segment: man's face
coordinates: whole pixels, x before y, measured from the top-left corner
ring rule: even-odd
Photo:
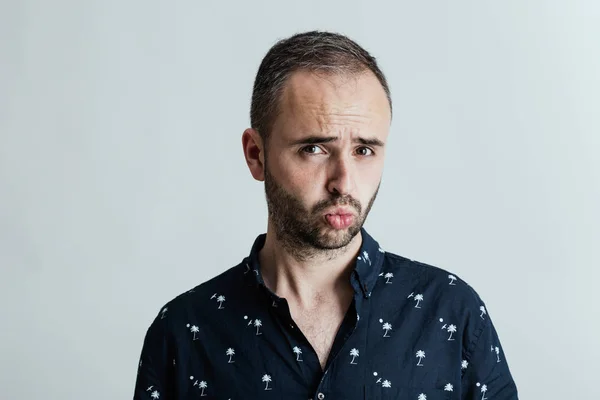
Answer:
[[[265,154],[265,188],[270,218],[279,240],[287,241],[295,247],[322,249],[336,249],[346,246],[361,229],[375,199],[380,185],[384,162],[384,147],[389,131],[391,114],[386,94],[376,77],[370,72],[354,76],[327,76],[321,77],[309,72],[301,71],[293,74],[288,81],[282,95],[279,114],[274,124]]]

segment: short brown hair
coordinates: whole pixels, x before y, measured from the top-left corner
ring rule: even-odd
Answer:
[[[282,39],[272,46],[263,59],[258,69],[253,88],[250,116],[252,128],[256,129],[266,144],[271,132],[274,121],[278,113],[279,100],[285,83],[292,73],[299,70],[305,70],[330,74],[358,74],[368,70],[374,73],[386,93],[391,111],[392,103],[388,83],[375,58],[353,40],[341,34],[321,31],[311,31],[296,34],[286,39]]]

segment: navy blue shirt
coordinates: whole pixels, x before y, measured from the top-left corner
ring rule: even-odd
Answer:
[[[248,256],[237,265],[168,302],[159,312],[147,331],[138,368],[134,399],[297,399],[334,400],[392,399],[435,400],[448,399],[499,400],[518,399],[517,390],[496,332],[484,303],[473,289],[457,276],[439,268],[387,252],[362,228],[362,243],[351,278],[354,298],[337,333],[324,370],[321,366],[316,353],[291,316],[286,299],[278,296],[264,285],[257,254],[264,245],[266,233],[257,237]]]

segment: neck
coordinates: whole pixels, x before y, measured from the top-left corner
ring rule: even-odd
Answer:
[[[345,247],[332,250],[325,250],[307,246],[299,247],[299,241],[277,238],[272,227],[269,222],[265,243],[258,255],[263,278],[267,287],[279,296],[309,308],[313,307],[324,301],[329,301],[342,296],[347,296],[353,291],[350,282],[350,277],[362,243],[362,236],[360,232]]]

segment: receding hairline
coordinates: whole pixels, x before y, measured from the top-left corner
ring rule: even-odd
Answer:
[[[387,105],[391,124],[392,110],[385,88],[381,84],[376,74],[367,67],[360,69],[355,69],[351,71],[324,71],[320,69],[299,68],[290,72],[277,91],[274,101],[274,108],[270,117],[271,122],[267,137],[271,134],[276,122],[282,113],[282,108],[286,100],[290,101],[291,85],[292,79],[300,74],[305,74],[314,77],[331,85],[335,88],[340,87],[347,84],[351,81],[357,82],[362,77],[368,77],[372,78],[374,83],[376,83]],[[342,78],[341,82],[331,78]]]

